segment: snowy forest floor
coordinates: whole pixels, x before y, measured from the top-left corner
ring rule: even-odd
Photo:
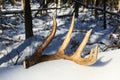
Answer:
[[[42,43],[49,33],[51,29],[53,21],[52,20],[52,16],[56,16],[57,20],[57,31],[55,36],[53,40],[49,46],[47,47],[43,53],[44,54],[54,54],[57,50],[61,44],[69,28],[71,22],[72,16],[62,17],[57,17],[59,16],[72,14],[72,13],[74,9],[71,7],[67,8],[59,9],[57,11],[55,10],[49,10],[47,11],[49,12],[42,16],[38,14],[37,18],[36,16],[35,18],[34,16],[36,12],[34,12],[32,13],[33,19],[32,18],[33,26],[34,36],[29,39],[25,40],[24,14],[17,14],[1,15],[0,24],[0,67],[13,66],[11,65],[21,64],[24,59],[29,56],[33,54],[40,44]],[[99,47],[99,53],[105,51],[109,51],[118,48],[112,48],[106,49],[107,47],[104,44],[111,45],[114,41],[109,39],[110,35],[110,33],[114,31],[118,25],[118,22],[114,19],[117,19],[117,17],[113,16],[114,17],[110,19],[109,15],[107,15],[107,29],[103,29],[103,15],[99,15],[98,17],[94,17],[91,12],[91,10],[85,9],[83,12],[81,7],[80,9],[79,7],[79,14],[78,18],[75,19],[74,31],[72,35],[72,39],[70,43],[65,52],[65,53],[70,54],[72,54],[76,49],[82,40],[85,34],[85,32],[89,30],[89,29],[93,29],[91,36],[87,45],[83,53],[87,54],[90,50],[92,48],[98,43]],[[6,8],[6,12],[8,10],[20,10],[21,8],[19,3],[14,6],[14,7],[9,4],[7,4]],[[37,4],[31,4],[32,9],[36,9],[40,6]],[[49,6],[50,8],[55,6],[55,4],[52,4]],[[120,33],[119,31],[114,32],[116,33]],[[105,43],[103,44],[101,44],[101,43]]]

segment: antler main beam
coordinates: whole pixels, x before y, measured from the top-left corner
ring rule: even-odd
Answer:
[[[45,40],[39,47],[36,51],[30,58],[24,60],[26,61],[23,61],[23,65],[26,69],[27,68],[30,66],[37,64],[39,61],[39,59],[42,54],[42,53],[47,46],[49,45],[53,38],[56,32],[57,22],[56,23],[56,19],[57,18],[53,17],[53,24],[51,33],[49,35]]]
[[[88,31],[87,32],[83,40],[77,49],[73,54],[74,55],[67,56],[69,55],[65,55],[65,52],[64,52],[69,43],[71,39],[71,35],[74,27],[74,16],[76,15],[73,15],[72,20],[68,33],[67,33],[65,38],[62,44],[56,53],[57,54],[49,55],[41,55],[42,51],[46,48],[44,47],[47,47],[49,43],[50,43],[54,36],[56,31],[56,28],[57,24],[55,18],[53,18],[53,28],[50,35],[48,37],[44,42],[38,49],[35,54],[28,59],[24,61],[25,68],[29,67],[37,63],[45,61],[60,59],[65,59],[73,61],[78,64],[83,65],[91,65],[95,63],[97,59],[98,53],[98,46],[97,46],[93,49],[91,49],[89,57],[85,58],[82,58],[81,55],[88,41],[92,31],[92,29],[91,29]]]

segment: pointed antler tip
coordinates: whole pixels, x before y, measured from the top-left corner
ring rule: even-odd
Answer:
[[[54,19],[56,19],[56,16],[54,15],[50,16]]]
[[[92,32],[92,29],[88,30],[91,32]]]
[[[97,43],[95,48],[98,48],[98,44]]]

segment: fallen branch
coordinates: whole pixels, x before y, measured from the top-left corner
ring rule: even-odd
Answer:
[[[86,30],[73,30],[73,32],[79,32],[86,33],[88,31]]]
[[[24,10],[2,10],[1,9],[0,14],[13,14],[24,13]],[[39,11],[46,10],[55,9],[59,9],[67,7],[65,6],[64,6],[60,8],[53,7],[55,8],[43,8],[35,9],[31,9],[31,11]]]
[[[99,46],[99,47],[103,52],[110,48],[118,48],[119,49],[120,48],[119,45],[115,44],[112,44],[108,45],[102,42],[96,42],[92,43],[88,43],[87,45],[100,44],[104,45],[106,47],[102,48]]]
[[[0,37],[0,39],[12,42],[21,42],[23,40],[16,40],[9,38]]]

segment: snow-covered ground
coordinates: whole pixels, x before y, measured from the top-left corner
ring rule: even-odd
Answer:
[[[72,8],[64,8],[60,10],[57,10],[57,14],[56,15],[56,10],[49,10],[49,13],[45,15],[36,17],[33,17],[33,25],[34,36],[29,39],[25,40],[24,19],[23,15],[21,14],[2,16],[1,21],[0,34],[0,80],[30,80],[41,80],[39,79],[48,80],[48,79],[55,80],[55,79],[62,80],[68,80],[82,79],[87,80],[91,79],[96,80],[105,80],[103,79],[110,80],[119,80],[120,78],[119,73],[120,75],[120,69],[118,69],[120,66],[120,54],[119,56],[120,50],[118,49],[114,50],[108,49],[108,51],[107,52],[103,52],[106,48],[106,46],[102,44],[99,44],[99,53],[97,62],[94,65],[90,66],[82,66],[70,61],[66,60],[58,60],[40,63],[27,69],[24,69],[21,64],[25,57],[32,55],[40,44],[42,43],[49,33],[51,29],[52,23],[52,16],[57,16],[68,14],[71,14],[73,10]],[[82,53],[87,53],[89,52],[91,48],[95,47],[96,43],[97,42],[101,42],[106,44],[107,45],[112,44],[112,42],[109,38],[111,32],[117,25],[116,21],[108,19],[107,20],[107,29],[103,30],[103,21],[102,17],[98,17],[96,18],[93,16],[91,16],[91,11],[87,9],[86,8],[83,12],[81,7],[79,10],[79,17],[75,19],[75,25],[74,30],[78,30],[76,33],[76,31],[72,33],[72,39],[70,43],[65,52],[69,54],[72,54],[76,49],[82,40],[85,34],[85,32],[92,28],[94,30],[93,31],[90,38],[88,43],[89,43],[85,48],[84,52]],[[69,28],[71,21],[72,16],[70,17],[65,17],[59,18],[57,17],[57,31],[55,36],[53,40],[43,53],[44,54],[54,54],[57,50],[61,44]],[[13,7],[10,6],[12,5],[8,5],[6,10],[14,10],[21,9],[19,4]],[[38,7],[38,4],[32,4],[32,8],[34,8],[34,9]],[[53,3],[50,7],[54,7]],[[33,12],[32,16],[34,16],[35,12]]]
[[[90,66],[85,66],[79,65],[71,61],[65,60],[58,60],[43,62],[33,66],[27,69],[24,69],[23,66],[20,65],[7,67],[1,67],[0,70],[0,80],[57,80],[81,80],[79,79],[88,80],[120,80],[120,75],[119,77],[120,71],[120,50],[114,50],[107,52],[99,53],[97,62],[94,65]]]

